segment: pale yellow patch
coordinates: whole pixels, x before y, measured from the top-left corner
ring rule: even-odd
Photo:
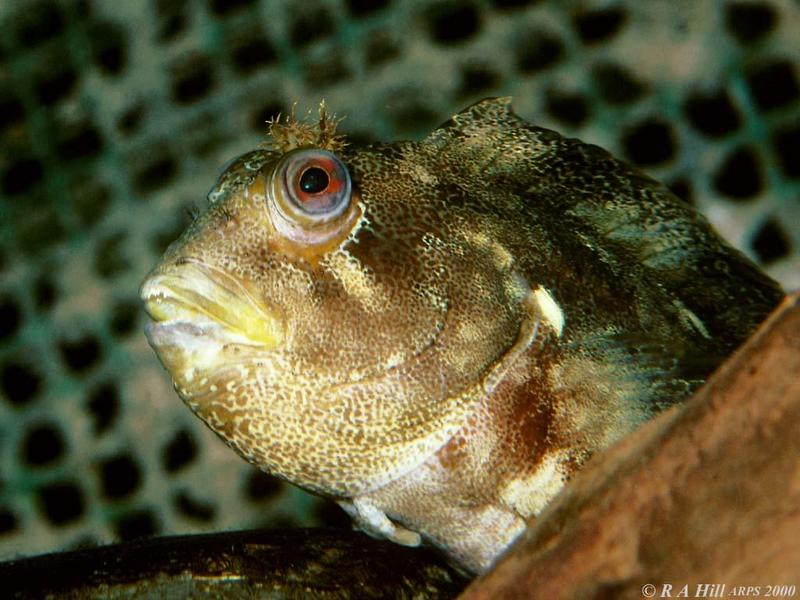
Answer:
[[[562,334],[565,323],[565,316],[561,308],[546,288],[539,286],[533,293],[542,315],[543,319],[552,326],[559,338]]]
[[[361,496],[349,500],[339,501],[339,505],[352,517],[357,527],[366,533],[375,537],[385,538],[404,546],[415,547],[420,545],[422,540],[420,534],[391,521],[383,511],[367,497]]]
[[[674,300],[673,304],[678,308],[680,316],[684,322],[691,324],[700,335],[707,339],[712,339],[707,329],[701,319],[692,311],[686,307],[683,303],[678,300]]]
[[[487,231],[465,229],[463,234],[469,244],[485,249],[491,257],[492,261],[499,271],[506,271],[510,269],[513,264],[514,260],[513,256],[509,250],[490,235]]]
[[[405,360],[406,356],[405,352],[401,351],[395,351],[388,356],[386,362],[386,368],[393,368],[400,365]]]
[[[508,372],[513,364],[526,352],[537,336],[538,330],[538,318],[536,314],[534,305],[535,299],[529,291],[522,304],[527,314],[520,325],[520,329],[515,343],[495,366],[483,381],[483,388],[485,393],[491,393]]]
[[[437,177],[431,173],[421,165],[415,162],[410,162],[402,165],[400,169],[402,174],[407,175],[425,185],[433,186],[438,183]]]
[[[327,267],[344,288],[348,295],[362,305],[364,309],[370,312],[377,312],[385,308],[389,301],[383,289],[376,283],[374,275],[364,268],[362,264],[344,249],[330,254],[323,262],[323,266]]]
[[[505,484],[500,493],[500,497],[503,503],[510,507],[523,517],[538,515],[552,498],[560,491],[564,484],[566,477],[563,465],[565,457],[563,452],[553,452],[544,457],[535,472],[527,476],[513,479]]]

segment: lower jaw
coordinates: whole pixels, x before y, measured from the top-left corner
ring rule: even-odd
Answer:
[[[212,323],[196,323],[188,321],[162,321],[145,324],[145,335],[152,346],[156,347],[168,345],[182,345],[192,340],[209,340],[219,336],[221,327]]]
[[[229,329],[217,323],[210,321],[171,320],[148,323],[145,327],[145,334],[152,347],[157,348],[163,346],[185,346],[193,348],[200,344],[207,344],[255,346],[259,345],[240,333]]]
[[[145,334],[148,341],[155,351],[159,359],[171,376],[178,392],[186,399],[203,391],[197,388],[202,373],[211,373],[223,367],[225,362],[224,355],[226,346],[241,343],[235,334],[214,323],[197,323],[185,321],[154,322],[145,326]]]

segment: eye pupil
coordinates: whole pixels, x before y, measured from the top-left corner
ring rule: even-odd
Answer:
[[[300,178],[300,186],[304,193],[315,194],[324,191],[328,186],[330,181],[328,173],[324,169],[317,167],[311,167],[304,171]]]

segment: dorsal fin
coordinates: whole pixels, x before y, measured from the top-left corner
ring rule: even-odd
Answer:
[[[518,121],[519,117],[514,113],[511,104],[512,99],[509,95],[505,97],[488,97],[476,102],[454,115],[433,131],[429,137],[435,137],[439,132],[444,131],[452,132],[453,130],[465,133],[469,131],[496,125],[502,122]]]

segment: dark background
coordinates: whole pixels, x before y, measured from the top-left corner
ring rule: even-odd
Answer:
[[[324,0],[301,2],[242,0],[3,0],[0,4],[0,558],[146,535],[252,526],[348,523],[342,512],[249,468],[201,425],[180,402],[141,333],[144,320],[137,297],[138,284],[168,243],[177,237],[227,161],[263,140],[265,120],[297,103],[299,113],[315,107],[322,98],[345,120],[341,127],[355,141],[418,138],[467,104],[488,95],[513,95],[515,110],[531,121],[598,144],[639,165],[708,214],[724,235],[790,288],[800,287],[800,4],[794,0],[573,1]]]

